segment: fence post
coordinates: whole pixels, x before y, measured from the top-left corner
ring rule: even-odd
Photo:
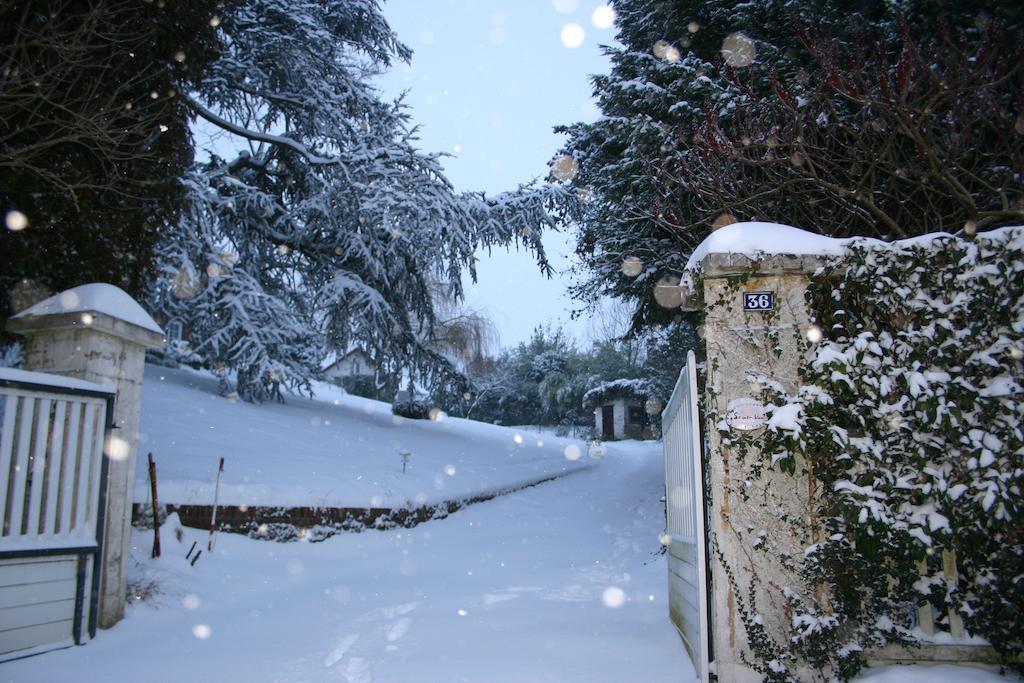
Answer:
[[[104,450],[109,460],[109,483],[104,521],[104,544],[100,567],[99,625],[105,629],[118,622],[124,615],[132,494],[139,427],[145,349],[163,345],[163,331],[131,296],[114,286],[96,283],[73,288],[49,298],[8,319],[6,330],[26,336],[25,369],[77,378],[113,386],[117,392],[114,411],[114,428],[108,437]]]

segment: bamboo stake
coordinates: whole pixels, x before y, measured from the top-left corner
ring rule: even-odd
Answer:
[[[214,545],[219,494],[219,487],[224,467],[224,458],[220,457],[215,489],[215,495],[210,526],[210,534],[208,544],[208,551],[212,552]]]

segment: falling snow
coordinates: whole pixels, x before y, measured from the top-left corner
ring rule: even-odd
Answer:
[[[570,23],[563,26],[560,35],[561,42],[565,47],[573,49],[579,47],[583,44],[585,37],[585,32],[583,27],[575,23]]]

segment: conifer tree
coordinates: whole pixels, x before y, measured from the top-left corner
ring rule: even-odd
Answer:
[[[584,200],[576,248],[587,272],[573,287],[574,296],[588,304],[603,296],[621,297],[634,305],[633,332],[670,320],[675,313],[658,303],[658,288],[670,289],[678,279],[692,250],[712,229],[730,221],[760,218],[827,233],[831,222],[826,218],[806,225],[806,215],[778,189],[778,177],[767,177],[755,168],[737,169],[731,154],[748,140],[768,149],[780,142],[771,127],[789,124],[770,116],[788,101],[801,107],[836,75],[854,81],[861,66],[852,50],[830,65],[828,47],[841,52],[849,45],[872,45],[895,65],[905,44],[914,44],[925,67],[952,42],[976,38],[998,25],[1010,41],[1002,62],[1012,66],[1024,14],[1019,3],[944,2],[913,0],[897,3],[826,0],[765,1],[743,3],[619,0],[614,3],[620,47],[606,48],[612,63],[611,73],[593,77],[594,93],[603,116],[593,123],[578,123],[560,128],[569,138],[560,154],[572,157],[578,170],[570,184]],[[1013,160],[1014,148],[1004,146],[1006,136],[989,135],[979,141],[989,169]],[[981,105],[998,101],[996,123],[1012,133],[1013,121],[1006,125],[1005,114],[1019,111],[1019,103],[1003,97],[975,99]],[[844,222],[845,234],[883,235],[876,223]],[[836,114],[844,116],[855,110],[835,88],[828,97]],[[1007,66],[1009,80],[998,82],[1005,93],[1019,92],[1019,71]],[[904,234],[917,234],[947,227],[924,221],[904,227]],[[740,130],[741,120],[750,120],[750,107],[758,107],[758,131]],[[744,206],[729,206],[730,197],[743,196]],[[932,78],[932,87],[941,88],[942,75]],[[866,146],[860,154],[869,159],[875,151]],[[877,136],[872,144],[885,144],[885,136]],[[990,110],[982,109],[976,117],[983,120]],[[842,151],[840,145],[820,153]],[[847,142],[865,145],[867,138]]]
[[[436,321],[435,301],[460,297],[462,272],[474,273],[474,251],[482,246],[521,244],[535,252],[542,270],[548,270],[539,235],[552,222],[547,211],[559,188],[514,191],[494,197],[454,192],[436,156],[418,152],[408,113],[401,104],[384,100],[371,84],[372,75],[411,55],[382,18],[377,3],[330,0],[250,0],[221,21],[227,48],[188,102],[198,117],[245,143],[231,157],[216,155],[198,166],[188,181],[193,204],[188,220],[161,249],[163,276],[154,297],[166,315],[180,318],[192,331],[192,348],[201,356],[237,372],[239,395],[259,400],[275,382],[299,389],[318,372],[317,362],[330,349],[342,351],[357,343],[393,373],[413,372],[428,386],[460,382],[459,370],[430,343]]]

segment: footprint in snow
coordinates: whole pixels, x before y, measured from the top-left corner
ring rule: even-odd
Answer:
[[[354,657],[349,660],[344,673],[346,679],[348,683],[370,683],[374,680],[370,665],[364,658]]]
[[[394,619],[409,613],[416,609],[421,603],[419,602],[410,602],[390,607],[380,608],[380,614],[386,619]]]
[[[484,605],[491,605],[515,599],[519,597],[517,593],[503,593],[501,594],[486,594],[482,596],[482,601]]]
[[[324,661],[324,666],[328,668],[333,666],[343,659],[348,650],[352,647],[359,638],[359,634],[349,634],[344,636],[337,646],[328,654]]]
[[[386,638],[388,642],[395,642],[401,639],[407,632],[412,623],[412,619],[407,617],[403,617],[389,627],[387,631]]]
[[[587,587],[577,584],[570,584],[559,589],[550,590],[542,594],[542,599],[547,601],[564,602],[580,602],[593,600],[597,593],[593,587]]]

